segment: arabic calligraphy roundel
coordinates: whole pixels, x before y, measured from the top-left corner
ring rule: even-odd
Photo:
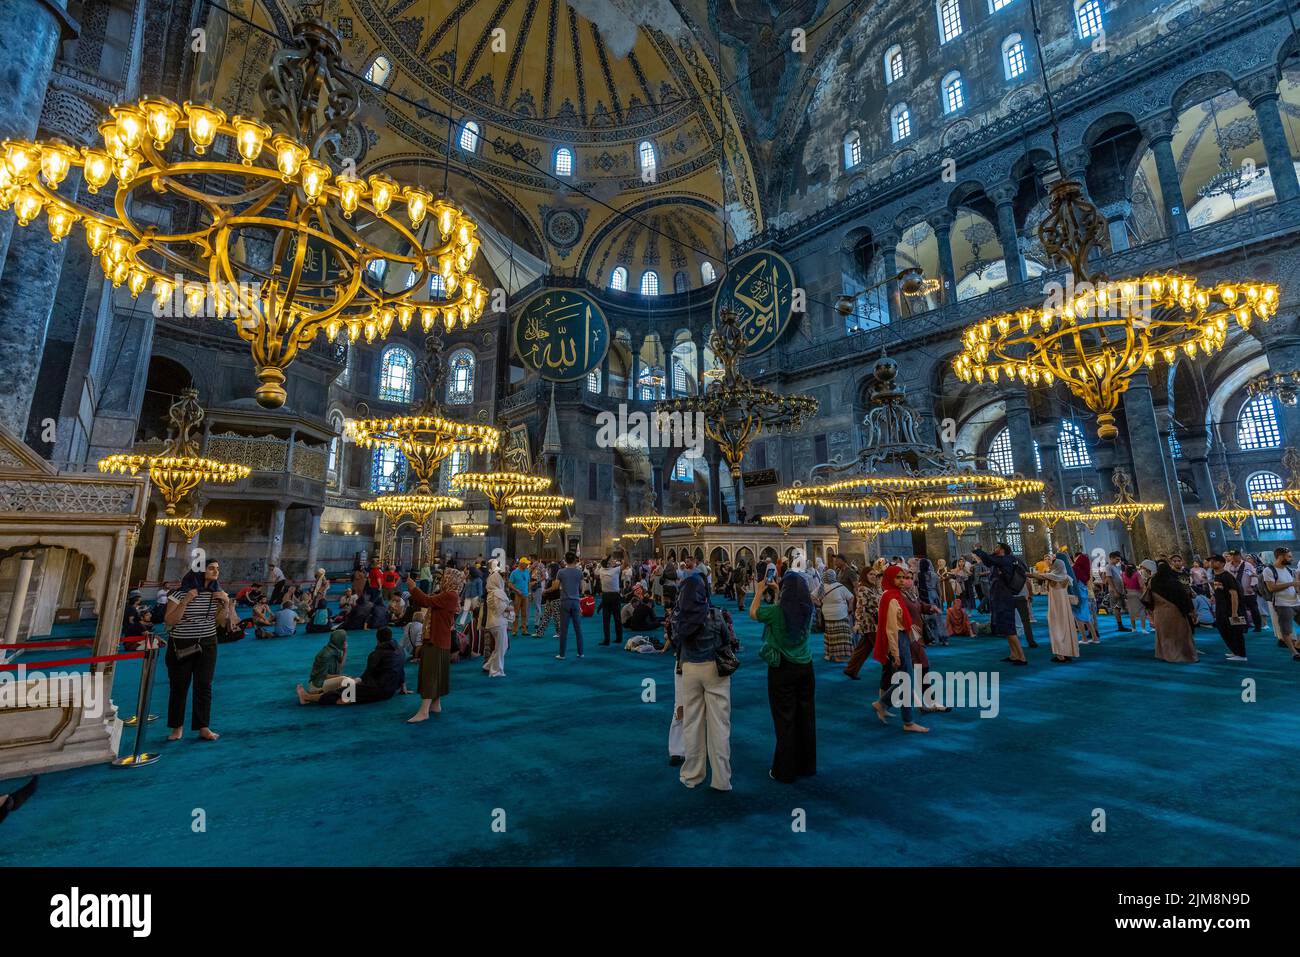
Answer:
[[[599,366],[608,351],[610,336],[608,322],[598,304],[581,291],[568,289],[548,289],[537,293],[525,303],[516,321],[514,340],[516,351],[525,366],[551,381],[565,382],[579,380]]]
[[[746,254],[731,264],[715,295],[713,303],[713,318],[716,326],[721,309],[728,305],[738,313],[746,344],[745,355],[755,355],[770,349],[783,334],[791,318],[795,279],[792,267],[782,256],[770,250],[757,250]]]

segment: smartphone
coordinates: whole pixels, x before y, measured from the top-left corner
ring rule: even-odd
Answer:
[[[765,582],[770,584],[775,581],[777,569],[774,563],[768,567],[765,578]]]

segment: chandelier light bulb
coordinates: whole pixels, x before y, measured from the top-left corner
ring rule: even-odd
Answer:
[[[397,187],[392,181],[381,175],[376,174],[369,177],[371,203],[378,213],[383,214],[387,212],[396,194]]]
[[[271,135],[271,129],[266,125],[260,122],[236,116],[231,121],[235,131],[236,144],[244,166],[251,166],[253,162],[261,153],[264,143]]]
[[[90,193],[95,193],[108,182],[112,174],[112,166],[108,155],[99,150],[85,149],[82,155],[84,177]]]
[[[306,160],[301,167],[301,182],[303,190],[309,201],[315,202],[320,198],[327,182],[329,170],[324,164],[314,160]]]
[[[147,130],[147,124],[145,115],[141,110],[133,106],[115,106],[109,111],[116,122],[116,136],[122,148],[127,151],[138,150],[145,137]]]
[[[66,178],[76,152],[64,143],[54,142],[45,144],[41,152],[41,174],[47,184],[54,189]]]
[[[214,140],[225,118],[224,113],[214,108],[187,102],[184,109],[187,117],[189,133],[196,154],[203,155]]]
[[[156,149],[164,149],[171,139],[181,118],[181,110],[173,103],[162,98],[144,99],[140,105],[144,113],[149,134]]]
[[[36,145],[10,142],[6,144],[4,160],[6,168],[15,183],[24,183],[32,176],[39,167],[41,158],[41,150]]]
[[[275,152],[277,168],[285,182],[291,182],[297,177],[302,165],[307,160],[307,153],[305,149],[290,137],[280,134],[273,137],[271,141],[271,148]]]
[[[403,193],[407,208],[408,217],[413,227],[418,227],[425,217],[430,199],[430,194],[423,190],[415,187],[408,187]]]

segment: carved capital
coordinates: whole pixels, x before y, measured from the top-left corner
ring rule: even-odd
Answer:
[[[926,220],[929,224],[936,234],[943,232],[945,233],[950,231],[955,221],[955,215],[949,210],[943,209],[931,213],[926,216]]]
[[[1171,140],[1177,120],[1172,112],[1164,112],[1139,121],[1138,127],[1151,144],[1161,141]]]
[[[1276,71],[1272,67],[1235,81],[1234,88],[1240,94],[1254,110],[1259,102],[1269,98],[1277,99],[1279,95],[1279,85]]]
[[[1009,205],[1013,203],[1019,191],[1019,184],[1008,181],[986,188],[986,193],[996,206]]]
[[[877,235],[876,239],[882,250],[894,251],[901,241],[901,236],[899,232],[890,230],[882,232]]]
[[[1085,175],[1091,159],[1091,151],[1085,147],[1081,147],[1067,151],[1062,157],[1063,171],[1067,176],[1076,178],[1082,181]]]

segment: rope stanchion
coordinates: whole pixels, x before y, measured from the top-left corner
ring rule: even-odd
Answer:
[[[156,637],[150,636],[146,644],[146,651],[138,656],[143,657],[137,701],[136,719],[141,715],[150,716],[149,710],[153,679],[160,642]],[[116,767],[138,767],[154,763],[162,756],[157,753],[142,752],[145,729],[152,717],[148,717],[145,721],[136,720],[134,725],[136,729],[134,748],[131,755],[115,759],[111,764]]]

